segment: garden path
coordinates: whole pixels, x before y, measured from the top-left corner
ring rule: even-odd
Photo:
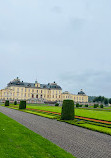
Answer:
[[[18,122],[22,124],[31,130],[39,134],[45,138],[46,138],[62,148],[71,153],[78,158],[111,158],[111,136],[104,134],[79,127],[55,120],[50,119],[27,113],[20,111],[0,106],[0,112],[1,112],[10,117]]]

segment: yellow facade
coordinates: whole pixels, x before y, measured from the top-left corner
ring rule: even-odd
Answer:
[[[72,100],[77,103],[77,102],[80,103],[87,103],[88,101],[88,96],[84,94],[85,95],[81,94],[77,94],[79,95],[72,94],[68,92],[66,92],[62,93],[61,97],[62,95],[61,99],[62,101],[65,100],[69,99]]]
[[[55,83],[41,84],[36,81],[35,83],[27,83],[22,81],[22,82],[17,78],[10,82],[5,89],[0,90],[0,100],[4,101],[5,100],[23,100],[31,101],[46,102],[44,101],[54,102],[56,101],[61,102],[66,99],[70,99],[75,101],[76,102],[88,102],[88,96],[84,95],[86,94],[75,95],[71,94],[68,92],[66,92],[62,93],[62,90],[60,86],[59,86]]]

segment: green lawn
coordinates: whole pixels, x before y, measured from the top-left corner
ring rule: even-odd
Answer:
[[[110,128],[106,125],[106,128],[105,125],[102,125],[98,123],[88,122],[90,123],[83,121],[81,121],[77,122],[73,120],[64,120],[61,122],[64,122],[74,125],[89,129],[95,131],[96,131],[107,134],[111,135],[111,125]]]
[[[93,118],[103,120],[111,121],[111,111],[105,111],[107,110],[102,111],[98,109],[99,110],[93,109],[87,109],[75,108],[75,115],[80,116],[91,118]],[[78,126],[90,129],[96,131],[104,133],[109,134],[111,135],[111,125],[102,124],[98,122],[99,123],[94,122],[90,122],[85,120],[84,121],[80,121],[76,119],[73,121],[68,121],[64,120],[65,122],[76,125],[77,126]],[[48,111],[61,113],[61,107],[50,106],[32,105],[27,105],[27,108],[34,109],[36,109]],[[57,115],[41,112],[26,109],[21,111],[32,113],[40,116],[47,117],[53,119],[58,119],[56,120],[61,121],[60,118],[60,116],[55,116]],[[9,106],[10,108],[14,108],[14,105],[13,107]],[[17,109],[18,111],[18,106],[17,104],[17,108],[14,109]]]
[[[95,110],[91,109],[91,110],[75,108],[75,115],[80,116],[92,118],[104,120],[111,121],[111,111],[107,111]],[[27,107],[37,109],[49,111],[61,113],[61,107],[49,106],[32,106],[28,105]]]
[[[73,158],[73,156],[62,149],[49,141],[46,139],[45,139],[39,135],[28,129],[22,125],[18,123],[17,122],[1,113],[0,114],[0,157],[3,158],[56,158]]]
[[[107,111],[101,111],[97,110],[99,111],[95,110],[91,110],[79,109],[75,109],[75,115],[80,116],[92,118],[104,120],[111,121],[111,112]]]
[[[75,115],[80,116],[91,118],[99,119],[104,120],[111,121],[111,111],[107,111],[105,110],[103,111],[102,109],[102,111],[98,109],[99,110],[93,109],[95,110],[91,109],[85,109],[75,108]],[[41,106],[37,105],[39,106],[35,105],[29,105],[31,104],[27,105],[27,108],[31,108],[36,109],[49,111],[61,113],[61,107],[49,106]]]

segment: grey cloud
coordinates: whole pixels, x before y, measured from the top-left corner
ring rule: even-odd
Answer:
[[[72,29],[76,30],[76,31],[82,28],[83,28],[84,24],[85,24],[86,20],[82,18],[71,18],[70,21],[70,23],[72,27]]]
[[[77,71],[77,73],[69,72],[66,73],[61,75],[60,78],[62,79],[63,83],[63,85],[67,85],[69,86],[71,91],[74,91],[75,88],[76,91],[82,88],[86,90],[89,96],[90,95],[105,95],[109,97],[111,97],[110,95],[111,83],[111,71],[96,71],[92,70],[90,71],[82,72],[78,73]]]
[[[58,6],[54,6],[51,10],[51,11],[59,14],[62,13],[62,8]]]

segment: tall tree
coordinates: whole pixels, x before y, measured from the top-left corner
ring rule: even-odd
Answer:
[[[108,99],[106,97],[104,100],[104,104],[107,105],[108,103]]]
[[[109,104],[111,104],[111,97],[109,100]]]

